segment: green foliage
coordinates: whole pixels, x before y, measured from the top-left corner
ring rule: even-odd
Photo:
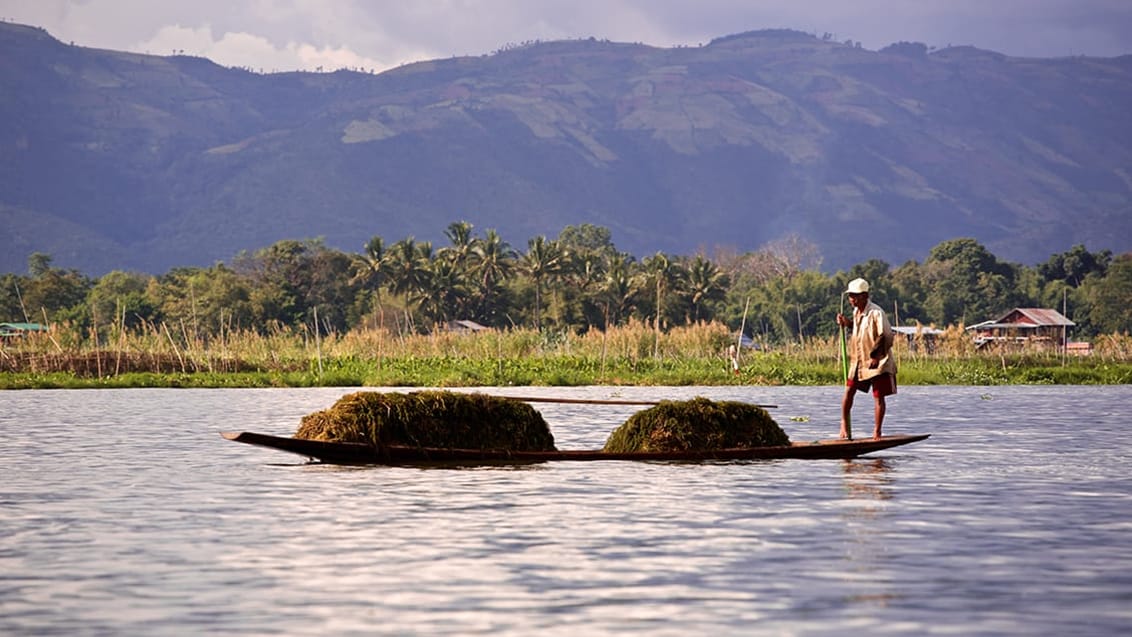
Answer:
[[[1088,316],[1090,322],[1100,333],[1132,333],[1132,258],[1132,254],[1125,254],[1114,259],[1108,269],[1105,277],[1087,277],[1083,291],[1089,307]]]
[[[694,323],[702,320],[711,321],[715,316],[715,305],[726,297],[727,290],[730,285],[730,280],[728,275],[714,263],[701,255],[697,255],[690,263],[685,264],[686,278],[686,287],[682,291],[686,304],[690,307],[686,317],[687,322]]]
[[[75,270],[64,270],[51,267],[51,256],[34,252],[29,259],[29,276],[5,282],[20,290],[17,295],[22,316],[26,312],[27,320],[47,322],[60,319],[60,315],[65,313],[67,318],[87,314],[85,303],[88,292],[94,284],[92,280]],[[24,320],[20,317],[16,320]]]
[[[927,321],[942,325],[961,323],[968,324],[999,315],[1013,307],[1020,305],[1022,300],[1017,287],[1017,266],[1000,261],[976,240],[964,238],[945,241],[933,248],[925,264],[928,286],[928,296],[924,301],[924,307],[928,312]]]
[[[247,279],[250,289],[249,301],[255,321],[262,326],[276,323],[293,326],[306,325],[314,326],[313,320],[316,308],[321,331],[342,331],[348,327],[345,320],[347,309],[351,306],[360,286],[355,276],[355,260],[340,252],[326,247],[322,239],[308,239],[303,241],[290,240],[280,241],[251,255],[243,253],[235,260],[235,270]]]
[[[700,397],[685,401],[663,401],[658,405],[636,413],[609,435],[603,449],[608,452],[656,452],[723,449],[789,445],[790,441],[786,434],[764,409],[747,403],[728,401],[713,401]]]
[[[157,319],[157,309],[147,291],[151,277],[143,275],[118,271],[113,271],[100,278],[93,286],[88,295],[87,303],[92,313],[94,323],[105,329],[113,325],[132,328]]]
[[[561,244],[554,240],[548,240],[542,235],[533,238],[528,241],[528,250],[520,259],[519,268],[531,281],[534,291],[534,308],[533,321],[536,332],[542,329],[542,298],[544,286],[558,281],[567,263],[567,255]]]
[[[190,373],[171,373],[133,372],[94,378],[81,377],[65,372],[44,373],[14,373],[0,374],[0,389],[93,389],[116,388],[235,388],[301,387],[318,386],[312,382],[304,382],[303,375],[277,372],[245,372],[223,373],[204,372]]]
[[[558,241],[568,252],[592,252],[601,255],[609,255],[616,254],[617,250],[612,240],[612,233],[606,228],[587,223],[576,226],[571,225],[564,228],[559,234]]]
[[[1089,252],[1084,245],[1078,244],[1066,252],[1053,255],[1044,263],[1037,266],[1037,273],[1048,282],[1060,281],[1074,288],[1080,287],[1088,276],[1096,274],[1103,277],[1113,257],[1111,251],[1107,250],[1096,253]]]
[[[304,416],[295,438],[341,442],[362,442],[377,446],[398,445],[476,449],[502,449],[518,451],[554,450],[553,437],[547,424],[539,413],[524,402],[478,393],[465,394],[442,391],[420,391],[407,393],[359,392],[343,396],[331,408]]]
[[[253,309],[253,290],[251,281],[219,263],[211,268],[177,268],[149,282],[146,294],[164,323],[183,327],[198,337],[213,337],[236,330],[263,327],[263,316],[257,317]],[[264,288],[257,288],[258,293]]]
[[[388,247],[378,235],[366,242],[363,253],[349,255],[327,248],[321,240],[281,241],[252,254],[241,253],[232,267],[176,268],[156,278],[114,270],[94,282],[73,271],[52,268],[49,255],[34,254],[27,274],[0,277],[0,321],[36,320],[69,325],[80,340],[93,337],[92,325],[104,342],[117,327],[177,332],[193,342],[224,341],[226,334],[251,329],[264,335],[283,328],[321,337],[363,328],[391,326],[403,334],[436,332],[452,319],[468,318],[494,328],[534,327],[541,333],[561,335],[643,322],[653,333],[639,335],[635,356],[658,357],[658,336],[679,326],[716,319],[768,346],[779,347],[836,334],[834,315],[844,309],[842,293],[846,280],[861,275],[872,282],[873,300],[889,311],[893,323],[945,326],[991,319],[1014,307],[1068,307],[1066,314],[1078,324],[1071,336],[1077,340],[1132,330],[1132,255],[1091,254],[1079,246],[1034,269],[1002,262],[973,239],[953,239],[937,245],[922,265],[911,260],[895,269],[875,257],[831,276],[802,264],[819,261],[804,242],[787,240],[744,255],[688,258],[658,253],[640,262],[614,248],[607,229],[587,225],[566,227],[556,241],[536,236],[521,257],[492,229],[480,238],[468,222],[453,222],[446,231],[451,244],[437,250],[408,236]]]
[[[25,279],[12,273],[0,275],[0,321],[7,322],[31,322],[31,317],[26,314],[22,296],[21,287]]]

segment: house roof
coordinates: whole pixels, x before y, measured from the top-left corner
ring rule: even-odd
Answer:
[[[943,334],[945,330],[926,326],[893,326],[892,330],[897,333],[913,336],[917,334],[930,335],[936,335]]]
[[[1056,310],[1041,308],[1016,308],[994,320],[995,323],[1005,323],[1015,326],[1030,325],[1035,327],[1056,326],[1075,326],[1075,323]]]
[[[472,320],[454,320],[449,322],[449,329],[457,329],[471,331],[475,332],[490,329]]]
[[[25,334],[29,332],[45,332],[49,328],[36,322],[0,322],[0,336],[14,336],[20,334]]]
[[[16,322],[11,323],[0,323],[0,331],[9,332],[40,331],[47,331],[46,327],[38,323]]]
[[[981,322],[965,328],[968,330],[1011,329],[1033,329],[1041,327],[1071,327],[1077,325],[1056,310],[1040,308],[1016,308],[995,319]]]

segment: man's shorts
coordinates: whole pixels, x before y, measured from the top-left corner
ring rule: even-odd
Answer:
[[[860,392],[867,392],[871,389],[874,396],[879,397],[891,395],[897,393],[897,385],[895,375],[889,373],[885,373],[867,380],[860,380],[856,378],[851,378],[847,381],[846,387],[855,389]]]

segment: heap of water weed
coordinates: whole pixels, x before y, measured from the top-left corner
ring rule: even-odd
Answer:
[[[295,438],[336,442],[361,442],[377,446],[400,445],[443,448],[492,449],[519,451],[555,451],[553,437],[547,424],[540,413],[524,402],[480,393],[462,393],[430,390],[406,393],[358,392],[344,396],[328,409],[310,414],[303,418]]]
[[[730,401],[713,401],[700,397],[685,401],[662,401],[659,405],[636,413],[610,435],[603,450],[607,452],[651,452],[692,451],[788,445],[790,441],[786,434],[764,409],[752,404]]]

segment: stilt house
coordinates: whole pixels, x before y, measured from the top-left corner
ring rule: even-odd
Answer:
[[[966,329],[974,332],[976,345],[981,348],[992,344],[1025,347],[1050,347],[1063,348],[1067,341],[1067,330],[1076,324],[1056,310],[1040,308],[1016,308],[996,319],[970,326]]]

